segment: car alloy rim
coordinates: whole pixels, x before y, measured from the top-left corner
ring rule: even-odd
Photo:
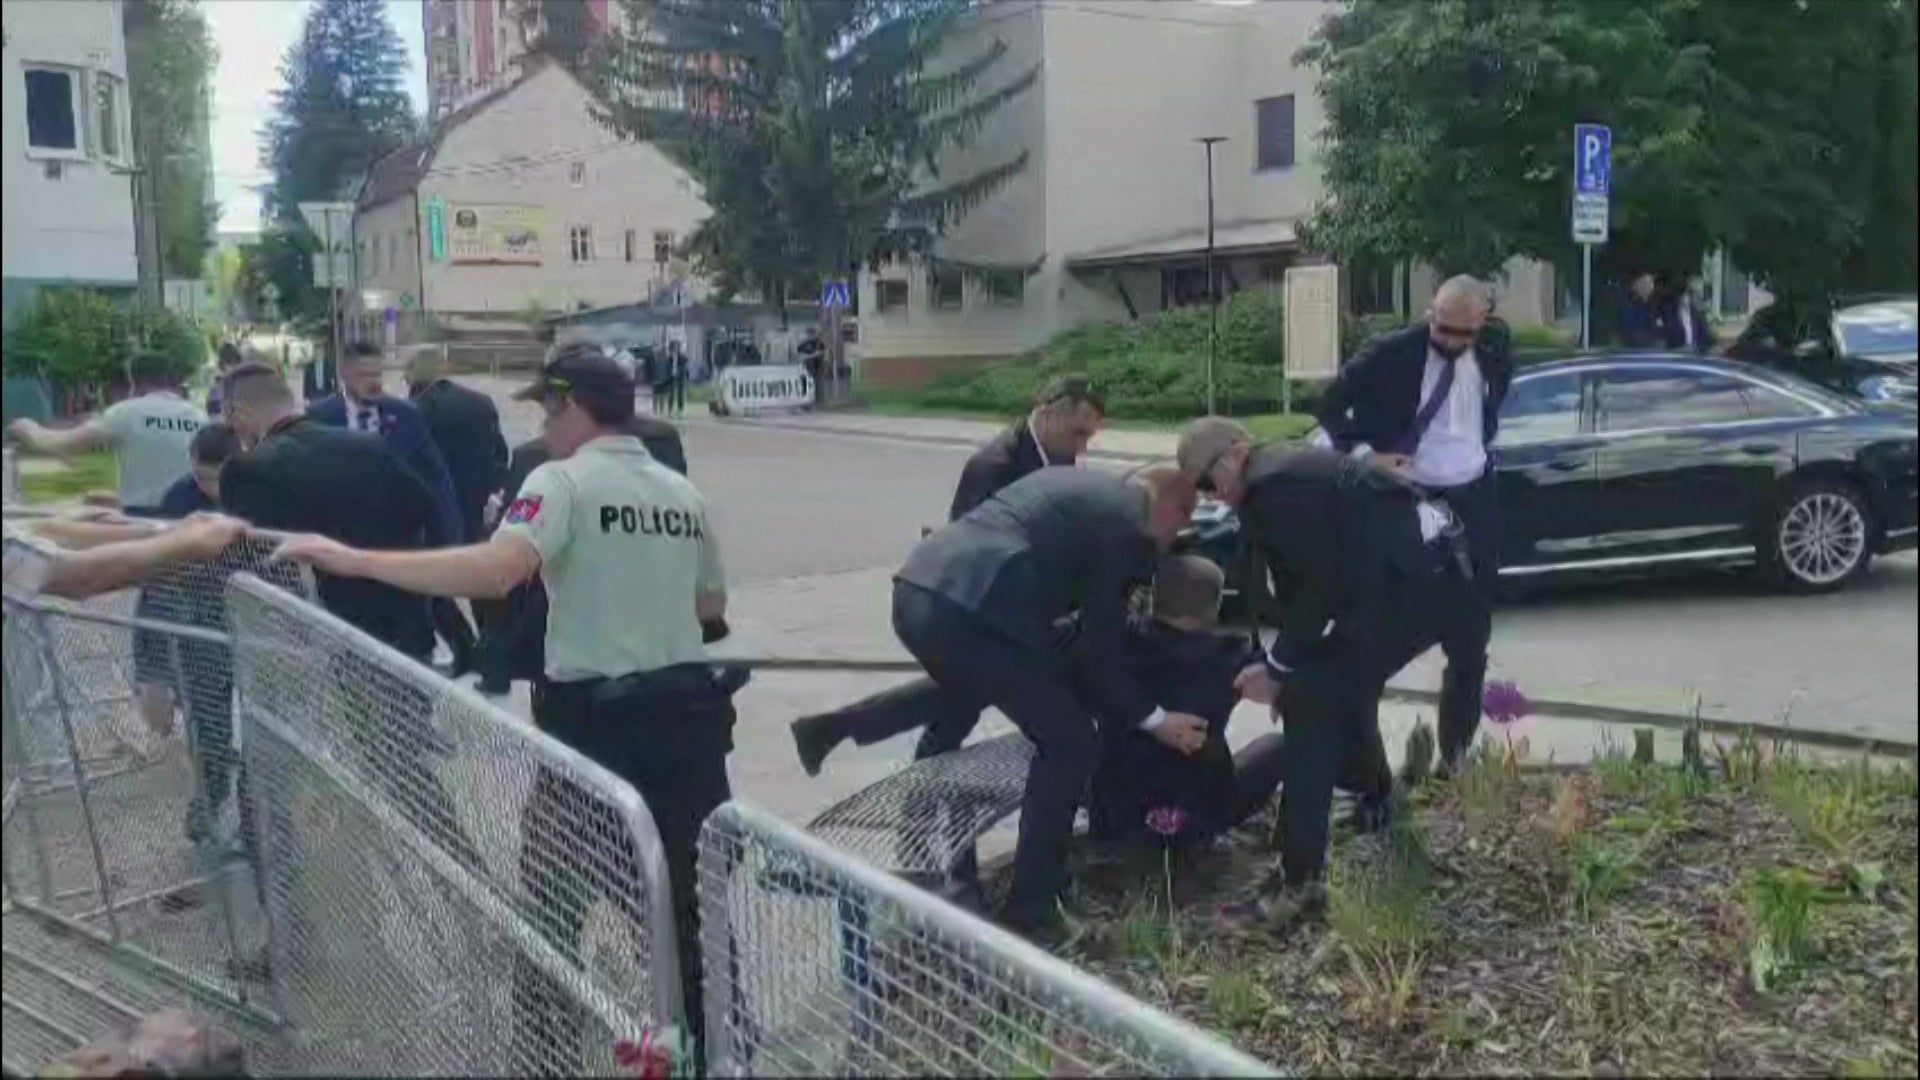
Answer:
[[[1780,548],[1785,565],[1796,577],[1810,584],[1823,585],[1840,580],[1856,568],[1865,551],[1865,521],[1859,509],[1850,499],[1838,494],[1819,492],[1803,498],[1790,509],[1780,528]]]

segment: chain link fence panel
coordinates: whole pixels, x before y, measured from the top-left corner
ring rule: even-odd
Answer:
[[[235,633],[248,791],[257,824],[260,897],[273,927],[271,950],[260,966],[290,1038],[267,1068],[277,1072],[438,1075],[569,1075],[622,1073],[642,1047],[673,1045],[682,1015],[665,863],[650,815],[631,787],[571,750],[313,606],[243,577],[227,599]]]
[[[311,576],[295,567],[270,565],[271,538],[249,538],[212,560],[178,565],[153,576],[139,590],[124,590],[77,602],[7,597],[4,628],[6,817],[5,855],[9,942],[20,919],[38,918],[87,947],[107,948],[209,1000],[247,1011],[259,993],[242,976],[235,959],[264,947],[266,927],[236,857],[243,823],[233,787],[238,757],[233,719],[231,638],[226,627],[223,590],[232,574],[252,570],[271,577],[280,588],[311,595]],[[34,967],[32,957],[8,953],[9,1040],[68,1042],[73,1034],[97,1037],[98,1004],[112,997]]]
[[[719,1076],[1101,1076],[1272,1076],[1274,1070],[1201,1031],[1150,1007],[996,927],[746,804],[733,802],[714,812],[703,831],[700,855],[701,931],[710,1073]]]

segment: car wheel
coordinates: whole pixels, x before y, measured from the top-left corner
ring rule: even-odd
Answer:
[[[1840,589],[1863,573],[1871,561],[1872,518],[1870,509],[1859,490],[1844,481],[1821,479],[1798,482],[1789,487],[1780,501],[1760,550],[1764,568],[1777,583],[1794,592],[1817,593]]]

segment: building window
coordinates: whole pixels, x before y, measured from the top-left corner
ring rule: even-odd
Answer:
[[[1203,305],[1208,302],[1206,269],[1202,266],[1162,270],[1162,310],[1195,305]]]
[[[583,186],[586,179],[586,161],[574,161],[569,164],[569,181],[574,187]]]
[[[569,248],[571,261],[577,265],[594,261],[592,231],[591,226],[576,225],[569,228]]]
[[[1347,284],[1350,312],[1355,315],[1391,314],[1399,312],[1398,295],[1399,267],[1390,261],[1357,260],[1349,267]]]
[[[123,114],[122,79],[104,72],[95,72],[93,79],[96,150],[101,158],[110,161],[121,161],[123,154]]]
[[[1295,96],[1290,94],[1256,100],[1256,171],[1289,168],[1295,164]]]
[[[981,292],[988,303],[995,306],[1018,307],[1024,304],[1025,275],[1019,271],[1003,270],[985,271],[979,275]]]
[[[73,69],[48,67],[29,67],[24,70],[27,104],[28,148],[45,156],[82,156],[76,88],[78,72]]]
[[[653,232],[653,247],[654,251],[653,260],[656,265],[665,266],[670,262],[674,240],[674,232],[667,230],[661,230]]]
[[[909,299],[908,281],[898,278],[878,279],[875,285],[876,305],[879,312],[884,314],[896,311],[904,312],[908,305]]]
[[[959,269],[937,265],[929,269],[928,282],[932,297],[932,307],[937,310],[954,311],[962,309],[964,302],[964,277]]]
[[[637,261],[637,230],[629,228],[623,232],[623,253],[624,261],[630,264]]]

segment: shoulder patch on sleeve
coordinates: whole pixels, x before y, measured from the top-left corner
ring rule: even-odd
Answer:
[[[508,524],[523,524],[533,522],[539,514],[543,503],[542,497],[537,495],[518,497],[510,504],[504,518]]]

